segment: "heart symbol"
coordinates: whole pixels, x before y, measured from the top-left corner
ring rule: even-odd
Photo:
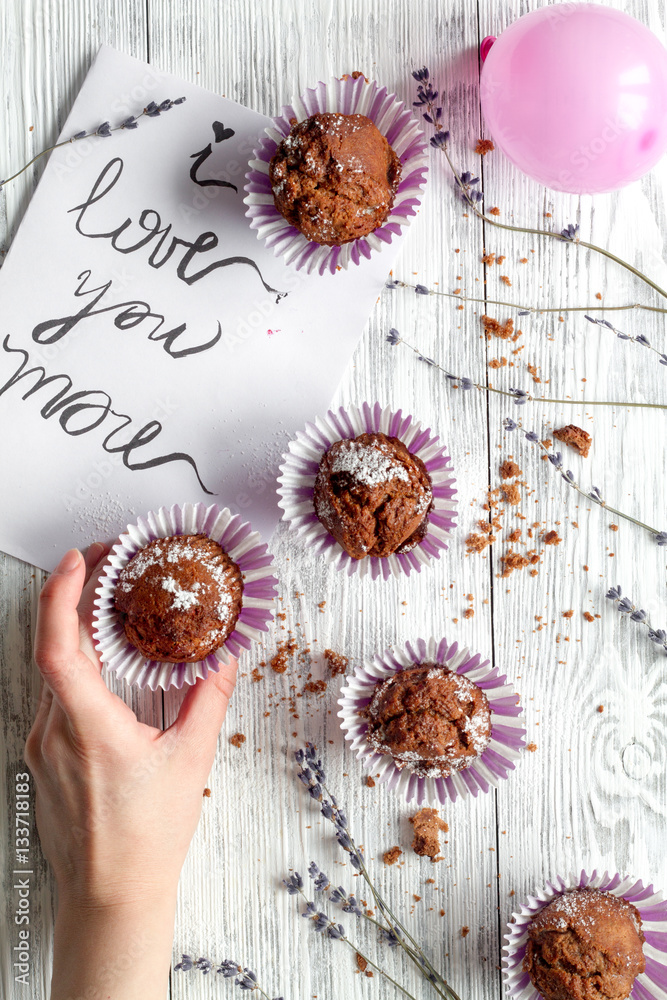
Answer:
[[[216,144],[224,140],[231,138],[235,133],[234,129],[224,127],[223,123],[214,120],[213,124],[213,128]]]

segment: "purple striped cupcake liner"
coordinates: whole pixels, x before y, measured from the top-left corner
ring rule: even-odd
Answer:
[[[605,872],[599,875],[596,869],[589,876],[583,869],[579,874],[571,873],[567,878],[557,875],[533,896],[528,896],[518,911],[513,914],[505,935],[504,955],[502,960],[503,976],[508,994],[516,1000],[540,1000],[540,996],[522,967],[527,945],[529,924],[542,908],[554,899],[571,889],[580,888],[595,888],[622,898],[635,906],[640,914],[645,942],[643,948],[646,961],[645,971],[636,978],[629,996],[633,1000],[664,1000],[667,995],[667,904],[661,892],[656,892],[652,885],[645,887],[641,880]]]
[[[94,617],[94,639],[102,661],[108,669],[131,685],[155,690],[194,684],[196,680],[220,669],[220,663],[229,663],[230,656],[238,657],[243,648],[248,649],[268,628],[277,592],[275,568],[267,546],[249,524],[224,507],[188,504],[163,507],[140,518],[121,535],[111,551],[96,594]],[[241,571],[244,586],[241,610],[233,631],[223,645],[198,663],[173,663],[148,660],[127,640],[120,615],[115,608],[114,595],[120,572],[135,554],[156,538],[201,533],[218,542]]]
[[[525,729],[518,694],[502,674],[479,655],[444,639],[429,638],[406,643],[404,647],[386,650],[384,654],[362,664],[355,669],[340,692],[338,716],[347,741],[365,768],[408,802],[442,804],[470,795],[476,797],[480,791],[487,792],[508,776],[525,745]],[[486,693],[491,713],[491,732],[489,745],[467,768],[454,772],[448,777],[423,777],[410,770],[409,765],[399,768],[390,755],[379,753],[367,740],[367,722],[360,714],[369,704],[378,683],[402,670],[426,662],[444,666],[473,682]]]
[[[308,424],[290,444],[280,469],[278,494],[284,520],[289,521],[303,541],[339,569],[362,577],[368,574],[373,578],[407,575],[440,556],[455,526],[455,482],[449,456],[437,437],[410,416],[381,405],[364,403],[359,407],[340,408]],[[324,454],[335,441],[354,438],[361,434],[378,432],[400,439],[410,451],[424,462],[432,484],[433,502],[428,518],[427,532],[422,540],[409,551],[382,558],[369,556],[359,560],[353,559],[333,537],[319,520],[315,512],[313,500],[314,486],[320,462]]]
[[[428,167],[427,145],[425,137],[411,109],[383,87],[360,78],[343,80],[334,79],[327,84],[320,82],[290,104],[284,106],[253,153],[246,176],[246,215],[257,235],[273,252],[298,269],[323,274],[356,265],[391,242],[409,223],[421,203]],[[383,225],[367,236],[340,246],[326,246],[308,240],[279,213],[275,206],[269,176],[269,164],[280,142],[290,132],[290,119],[301,121],[319,112],[338,112],[346,114],[362,114],[372,120],[397,154],[402,164],[402,175],[391,212]]]

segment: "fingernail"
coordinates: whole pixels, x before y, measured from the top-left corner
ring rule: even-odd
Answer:
[[[94,542],[89,547],[86,553],[86,562],[90,565],[96,565],[105,549],[105,545],[100,542]]]
[[[78,566],[82,559],[82,554],[78,549],[74,548],[67,551],[56,568],[55,572],[65,574],[73,572]]]

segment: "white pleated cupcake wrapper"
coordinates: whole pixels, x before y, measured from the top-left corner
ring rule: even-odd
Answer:
[[[371,578],[407,575],[440,556],[455,526],[455,483],[449,456],[437,437],[410,416],[376,404],[363,403],[360,409],[354,406],[328,412],[325,418],[315,418],[290,444],[280,469],[278,494],[284,520],[289,521],[305,543],[349,575],[356,573],[362,577],[370,573]],[[354,438],[361,434],[379,432],[399,439],[423,461],[431,479],[433,499],[425,538],[410,551],[381,558],[368,556],[360,560],[353,559],[333,537],[319,520],[315,512],[313,497],[315,480],[322,457],[335,441]]]
[[[447,640],[431,638],[427,640],[419,639],[399,649],[390,649],[357,667],[340,692],[338,715],[347,741],[367,770],[408,802],[442,804],[455,801],[459,795],[476,797],[480,791],[487,792],[508,776],[525,745],[525,730],[518,694],[502,675],[485,660],[454,642],[450,645]],[[379,754],[367,739],[367,721],[359,715],[369,704],[378,683],[404,669],[422,663],[436,663],[466,677],[483,690],[487,697],[491,713],[491,739],[486,749],[469,767],[452,773],[451,777],[423,777],[410,770],[408,765],[400,769],[389,754]]]
[[[94,615],[94,638],[103,663],[129,684],[153,690],[194,684],[196,680],[220,669],[220,663],[228,663],[231,656],[237,657],[243,648],[248,648],[266,631],[273,615],[277,581],[272,557],[257,532],[226,508],[199,503],[163,507],[138,519],[137,524],[128,526],[112,549],[98,589]],[[127,640],[120,615],[114,606],[114,595],[120,572],[135,554],[157,537],[203,533],[218,543],[241,570],[244,586],[241,610],[234,629],[222,647],[198,663],[173,663],[148,660]]]
[[[355,80],[333,79],[328,85],[322,82],[283,108],[253,153],[246,176],[246,214],[259,239],[295,268],[321,274],[356,265],[391,242],[409,222],[421,203],[428,167],[426,139],[411,109],[383,87],[359,77]],[[335,112],[364,115],[373,121],[400,159],[402,166],[402,174],[391,211],[384,224],[367,236],[340,246],[325,246],[308,240],[282,216],[275,206],[269,176],[269,165],[278,145],[290,131],[290,119],[301,121],[319,112]]]
[[[636,978],[630,996],[634,1000],[667,1000],[667,903],[660,892],[655,892],[652,885],[645,887],[641,880],[605,872],[599,875],[596,869],[589,875],[583,870],[578,874],[572,873],[566,878],[559,875],[533,896],[528,896],[518,911],[513,914],[505,935],[504,955],[502,960],[503,976],[508,994],[515,1000],[540,1000],[540,996],[522,967],[528,938],[528,929],[532,920],[543,907],[569,889],[590,887],[609,892],[628,901],[636,907],[641,917],[645,942],[643,949],[646,961],[646,970]]]

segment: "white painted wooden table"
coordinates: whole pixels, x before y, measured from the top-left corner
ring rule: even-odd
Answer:
[[[500,958],[504,926],[518,900],[556,873],[593,867],[631,873],[667,890],[667,765],[665,659],[640,628],[616,614],[603,595],[619,582],[660,628],[666,626],[665,551],[629,524],[610,532],[610,516],[577,498],[526,443],[503,435],[502,417],[518,414],[511,402],[477,392],[459,393],[405,349],[384,342],[391,326],[458,374],[503,385],[534,386],[525,366],[535,363],[552,396],[582,400],[563,409],[532,402],[519,415],[542,436],[570,420],[593,432],[591,458],[567,457],[583,484],[598,484],[607,500],[659,527],[665,527],[666,418],[663,412],[585,407],[584,399],[667,401],[666,370],[647,352],[587,323],[580,314],[521,319],[523,351],[481,337],[480,307],[397,291],[383,293],[339,389],[342,403],[377,399],[412,412],[436,428],[451,450],[459,486],[459,529],[448,554],[421,576],[384,583],[345,578],[309,556],[281,529],[272,543],[280,568],[283,622],[312,652],[312,662],[252,684],[250,670],[274,653],[280,629],[242,662],[242,674],[221,740],[202,819],[182,876],[174,952],[234,959],[255,970],[268,993],[289,998],[390,996],[394,988],[359,975],[345,946],[315,937],[279,883],[292,866],[304,873],[312,858],[336,881],[353,888],[352,871],[294,777],[292,751],[307,738],[322,746],[331,786],[345,806],[378,882],[464,1000],[501,997]],[[580,224],[583,237],[607,246],[664,284],[666,166],[616,195],[578,198],[549,192],[517,173],[496,151],[481,164],[473,149],[482,132],[478,95],[478,44],[485,34],[495,34],[536,2],[368,0],[310,3],[301,0],[61,0],[4,0],[0,8],[0,173],[7,173],[55,138],[99,44],[105,42],[268,114],[317,79],[359,69],[413,100],[412,69],[427,64],[442,93],[456,159],[462,169],[481,170],[487,206],[498,205],[504,218],[530,226]],[[526,753],[498,791],[442,809],[450,828],[442,862],[436,866],[411,854],[410,808],[380,786],[369,789],[336,724],[337,680],[324,697],[303,696],[295,720],[284,697],[302,689],[306,674],[326,675],[317,652],[331,646],[355,662],[393,643],[428,634],[445,635],[491,657],[520,691],[534,753]],[[576,247],[488,230],[464,213],[441,157],[435,156],[423,211],[411,230],[394,276],[431,286],[532,305],[587,305],[601,292],[605,303],[656,301],[638,281]],[[9,795],[32,717],[38,684],[30,647],[41,573],[0,555],[1,763]],[[464,540],[481,515],[487,485],[498,486],[498,462],[513,453],[528,485],[521,508],[530,523],[556,528],[564,541],[546,549],[536,577],[524,571],[499,579],[501,540],[483,555],[465,556]],[[48,996],[53,889],[35,838],[32,854],[37,873],[31,915],[34,938],[30,989],[13,984],[9,948],[15,944],[8,801],[0,798],[6,910],[0,917],[2,997]],[[0,247],[9,247],[42,166],[0,193]],[[173,972],[169,989],[174,997],[229,996],[235,991],[229,981]],[[180,697],[122,692],[145,721],[171,722]],[[627,313],[617,324],[667,350],[663,318],[655,314]],[[640,19],[665,41],[664,3],[616,0],[614,4]],[[351,932],[396,973],[402,961],[360,929]],[[384,867],[380,855],[396,843],[404,849],[403,866]],[[503,268],[484,268],[483,248],[507,256]],[[488,361],[505,354],[515,365],[489,372]],[[502,536],[522,523],[510,509]],[[428,991],[406,973],[405,980],[419,998]],[[248,736],[240,750],[228,743],[237,730]],[[472,593],[475,617],[463,619]],[[488,309],[502,320],[516,312]],[[602,616],[588,624],[583,611]]]

